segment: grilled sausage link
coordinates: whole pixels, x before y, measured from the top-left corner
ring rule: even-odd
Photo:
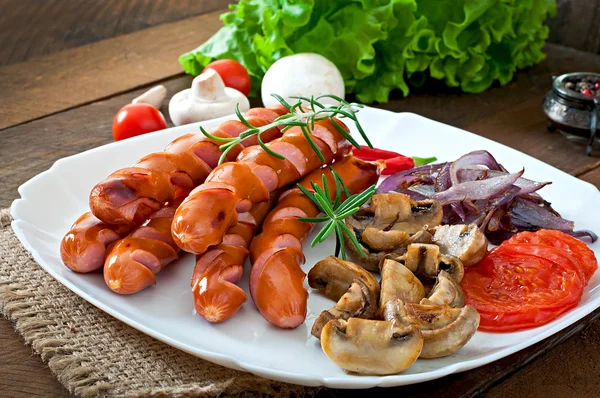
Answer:
[[[212,323],[222,322],[232,317],[247,299],[246,294],[237,284],[243,275],[243,265],[249,253],[248,248],[251,241],[271,208],[277,199],[278,194],[272,194],[269,201],[255,204],[249,212],[240,214],[237,224],[229,228],[223,238],[222,243],[197,256],[197,260],[191,281],[192,290],[196,312],[203,318]]]
[[[86,212],[75,221],[71,228],[62,239],[60,247],[60,252],[62,260],[65,266],[78,273],[87,273],[95,271],[103,267],[107,247],[113,242],[125,236],[135,228],[135,224],[120,224],[115,225],[107,224],[98,219],[90,212]]]
[[[98,219],[111,224],[128,224],[132,222],[138,225],[145,221],[151,213],[160,209],[164,204],[190,192],[193,188],[204,182],[211,171],[216,165],[221,155],[219,147],[223,142],[212,140],[201,134],[185,134],[170,143],[163,152],[153,153],[142,158],[132,167],[119,170],[113,173],[105,180],[99,183],[92,189],[89,200],[90,209]],[[271,108],[254,108],[245,113],[246,120],[255,127],[267,125],[288,111],[282,105]],[[210,132],[217,137],[236,137],[249,128],[240,121],[233,120],[225,122]],[[233,160],[242,149],[257,144],[256,137],[252,136],[244,140],[229,153],[226,159]],[[282,135],[277,127],[263,133],[261,137],[264,141],[270,141]]]
[[[302,246],[314,227],[314,224],[301,221],[297,218],[305,217],[312,218],[319,216],[319,208],[296,187],[284,193],[279,200],[277,206],[272,210],[264,221],[261,234],[254,238],[250,247],[250,255],[252,266],[249,280],[251,297],[263,317],[268,321],[281,328],[295,328],[304,322],[306,315],[308,293],[302,284],[306,276],[301,267],[305,260],[302,251]],[[378,181],[379,171],[376,165],[357,159],[350,155],[332,165],[352,194],[361,192]],[[317,170],[301,180],[300,184],[312,192],[310,180],[322,187],[321,174],[326,176],[331,197],[335,197],[335,183],[330,168]]]
[[[225,163],[215,168],[207,178],[205,183],[194,189],[177,210],[172,227],[172,233],[177,245],[186,251],[198,254],[204,253],[210,246],[219,244],[227,228],[237,223],[237,214],[248,211],[253,204],[268,200],[270,192],[287,185],[316,169],[348,153],[351,145],[330,120],[316,121],[312,134],[312,139],[325,158],[324,163],[313,149],[299,126],[295,126],[286,131],[283,136],[266,144],[269,149],[284,156],[284,160],[268,154],[260,145],[249,147],[241,151],[236,162]],[[347,131],[347,126],[337,121]]]
[[[109,250],[104,263],[104,278],[108,287],[115,292],[121,294],[131,294],[136,293],[156,283],[156,274],[169,264],[178,259],[179,249],[172,239],[170,231],[170,226],[177,207],[184,198],[180,198],[171,205],[166,206],[151,215],[149,219],[143,225],[138,227],[126,237],[114,243]]]

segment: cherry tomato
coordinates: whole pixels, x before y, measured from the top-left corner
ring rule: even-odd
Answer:
[[[148,104],[141,103],[129,104],[120,109],[113,120],[112,130],[114,139],[117,141],[155,131],[165,129],[167,125],[164,117],[159,110]]]
[[[578,304],[583,293],[584,281],[583,274],[570,255],[556,248],[549,246],[525,243],[527,244],[503,244],[489,252],[483,260],[475,266],[465,270],[465,275],[461,284],[464,291],[466,303],[475,307],[481,315],[480,330],[496,332],[503,332],[519,330],[535,327],[548,323]]]
[[[224,59],[215,61],[209,64],[204,68],[203,72],[209,69],[215,70],[223,80],[226,87],[234,88],[246,96],[250,93],[251,82],[250,77],[245,67],[237,61],[228,59]]]
[[[566,253],[570,254],[579,266],[585,277],[586,284],[590,279],[598,268],[598,263],[593,251],[583,242],[565,233],[554,230],[541,230],[534,232],[523,232],[516,235],[507,241],[507,243],[531,243],[545,245],[554,247]]]

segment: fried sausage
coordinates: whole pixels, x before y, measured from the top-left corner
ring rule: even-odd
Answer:
[[[60,252],[63,263],[72,270],[79,273],[87,273],[95,271],[103,267],[107,247],[113,242],[125,236],[135,228],[134,224],[109,225],[96,218],[91,212],[86,212],[75,221],[71,228],[63,238],[60,247]]]
[[[143,225],[138,227],[126,237],[114,243],[109,250],[104,263],[104,279],[108,287],[115,292],[121,294],[132,294],[140,291],[156,283],[156,274],[169,264],[178,259],[179,249],[171,238],[170,227],[176,208],[184,198],[180,198],[171,205],[166,206],[151,215],[149,219]]]
[[[242,289],[236,285],[243,275],[243,265],[248,255],[248,247],[251,241],[265,217],[277,199],[278,194],[272,194],[269,201],[255,204],[249,212],[240,214],[237,224],[229,228],[223,238],[222,243],[197,256],[197,261],[192,277],[191,283],[196,311],[201,317],[212,323],[222,322],[232,317],[247,299],[246,295]]]
[[[160,209],[164,204],[190,192],[193,188],[204,182],[211,171],[216,165],[221,155],[219,147],[223,142],[212,140],[201,134],[186,134],[172,141],[164,151],[148,155],[141,159],[132,167],[119,170],[113,173],[105,180],[99,183],[92,189],[89,200],[90,209],[97,218],[109,224],[141,224],[151,213]],[[268,108],[254,108],[245,113],[246,120],[255,127],[265,126],[288,111],[282,106]],[[210,132],[216,137],[236,137],[249,128],[240,121],[232,120],[225,122]],[[232,161],[242,149],[257,143],[256,136],[250,136],[229,152],[227,159]],[[263,141],[270,141],[281,136],[280,128],[272,128],[260,135]]]
[[[303,323],[306,316],[308,293],[302,284],[306,275],[300,267],[304,262],[302,246],[314,227],[314,224],[300,221],[301,217],[313,218],[318,216],[320,209],[296,187],[284,193],[279,200],[277,206],[272,210],[264,221],[261,234],[254,238],[250,247],[250,255],[252,266],[249,283],[251,296],[262,316],[268,321],[281,328],[294,328]],[[350,155],[332,165],[352,194],[361,192],[377,182],[379,171],[376,165],[357,159]],[[330,168],[315,171],[301,180],[300,184],[312,192],[310,180],[322,187],[321,174],[326,176],[331,198],[335,196],[335,183]]]
[[[313,149],[299,126],[292,127],[284,133],[282,137],[266,144],[269,149],[282,155],[286,158],[280,159],[269,154],[260,146],[249,147],[241,151],[236,162],[226,163],[215,168],[207,178],[205,183],[194,189],[177,210],[172,227],[172,233],[177,245],[186,251],[198,254],[204,253],[208,247],[219,244],[226,230],[237,223],[237,214],[248,211],[253,204],[268,200],[270,192],[287,185],[325,164],[331,163],[334,159],[342,157],[350,151],[350,144],[329,119],[316,121],[312,133],[312,139],[325,158],[324,163]],[[337,121],[342,128],[348,131],[346,126]]]

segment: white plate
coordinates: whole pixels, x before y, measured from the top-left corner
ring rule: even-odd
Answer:
[[[187,255],[158,275],[157,285],[132,296],[121,296],[113,293],[106,287],[100,274],[82,275],[73,273],[62,264],[59,255],[59,242],[74,220],[87,209],[88,195],[94,184],[116,169],[132,165],[137,159],[148,153],[161,150],[173,139],[185,133],[198,131],[197,125],[187,125],[107,145],[57,161],[51,168],[22,185],[18,190],[22,198],[12,204],[13,227],[20,240],[44,269],[64,285],[94,305],[135,328],[179,349],[221,365],[244,370],[272,379],[311,386],[323,385],[338,388],[365,388],[377,386],[396,386],[432,380],[449,374],[474,368],[506,356],[546,338],[580,319],[600,306],[600,277],[598,273],[592,278],[579,306],[548,325],[532,330],[507,334],[490,334],[478,332],[470,342],[453,356],[434,360],[420,360],[400,375],[381,377],[354,376],[347,374],[326,358],[317,340],[309,334],[315,315],[334,304],[317,294],[310,294],[307,322],[294,330],[280,330],[267,323],[255,309],[251,301],[247,302],[236,316],[223,324],[212,325],[195,315],[189,282],[194,263],[193,257]],[[360,120],[375,146],[418,156],[436,156],[441,160],[454,160],[466,152],[479,149],[489,150],[508,170],[519,170],[525,166],[525,176],[535,180],[552,180],[553,184],[543,189],[542,194],[564,217],[575,221],[577,229],[591,229],[600,232],[599,191],[593,186],[515,150],[476,135],[412,114],[404,113],[398,114],[366,107],[359,115]],[[333,252],[334,244],[332,240],[313,249],[306,249],[305,273],[317,261]],[[229,117],[204,123],[204,127],[213,127]],[[598,242],[591,246],[599,257],[600,246]],[[247,273],[241,284],[247,292]]]

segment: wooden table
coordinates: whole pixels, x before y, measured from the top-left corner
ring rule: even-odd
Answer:
[[[18,195],[16,189],[23,182],[50,167],[55,160],[112,141],[110,125],[116,111],[145,89],[157,83],[165,84],[170,95],[190,85],[191,77],[183,75],[177,61],[178,55],[200,44],[220,27],[218,17],[225,1],[178,2],[156,1],[108,1],[88,3],[72,2],[70,12],[65,13],[64,2],[48,0],[44,2],[0,0],[0,26],[6,27],[0,33],[0,107],[0,207],[7,207]],[[541,111],[541,99],[550,86],[552,75],[579,70],[600,71],[600,56],[550,44],[546,46],[547,60],[529,70],[518,73],[513,82],[504,87],[495,87],[480,95],[470,95],[446,89],[413,92],[409,98],[396,97],[382,107],[390,110],[414,112],[479,134],[516,148],[573,175],[600,187],[600,150],[586,158],[583,146],[566,140],[559,134],[546,132],[546,121]],[[580,322],[530,348],[483,367],[428,383],[385,391],[394,395],[460,397],[483,394],[490,397],[520,396],[529,397],[598,396],[600,365],[597,361],[600,353],[600,310]],[[0,397],[64,397],[69,395],[41,361],[14,331],[9,321],[0,319]],[[63,24],[79,26],[84,32],[69,30]],[[329,391],[325,395],[342,395],[343,391]],[[382,391],[370,389],[365,395],[373,395]],[[5,11],[10,6],[11,19]]]

